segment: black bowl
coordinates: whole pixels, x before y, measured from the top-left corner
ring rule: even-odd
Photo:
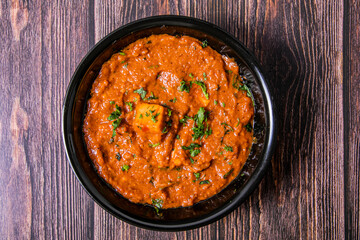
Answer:
[[[105,37],[86,55],[77,68],[72,78],[68,88],[63,107],[62,132],[68,158],[72,168],[78,179],[89,194],[100,206],[115,216],[129,223],[142,227],[155,230],[173,231],[196,228],[212,222],[221,218],[232,211],[248,197],[258,185],[263,177],[268,166],[274,149],[276,132],[276,122],[273,102],[263,74],[253,55],[236,39],[213,24],[193,18],[180,16],[155,16],[130,23],[116,30]],[[166,33],[172,35],[187,35],[202,40],[206,39],[211,47],[221,53],[234,58],[240,67],[240,72],[246,77],[255,101],[254,134],[258,142],[253,145],[250,155],[240,174],[222,191],[209,199],[202,201],[190,207],[167,209],[161,210],[161,214],[157,214],[152,207],[130,202],[119,194],[98,175],[96,169],[88,155],[82,132],[82,128],[87,101],[91,87],[103,63],[110,58],[112,54],[117,52],[129,44],[139,39],[155,34],[163,34]]]

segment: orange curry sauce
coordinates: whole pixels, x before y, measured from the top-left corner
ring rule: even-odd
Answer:
[[[141,39],[131,44],[105,62],[97,78],[93,84],[83,128],[85,139],[90,157],[97,168],[100,175],[124,197],[135,203],[151,204],[158,208],[169,208],[190,206],[217,193],[227,185],[238,175],[248,156],[252,143],[252,123],[254,108],[251,96],[238,73],[239,68],[233,59],[221,55],[203,42],[188,36],[176,37],[168,35],[154,35],[147,38]]]

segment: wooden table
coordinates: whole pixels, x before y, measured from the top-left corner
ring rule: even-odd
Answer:
[[[0,4],[0,147],[1,158],[0,177],[0,238],[19,239],[27,238],[42,239],[58,238],[107,239],[276,239],[359,239],[360,233],[359,213],[360,145],[360,2],[356,0],[326,0],[321,1],[289,0],[171,0],[165,1],[157,0],[117,1],[90,0],[78,1],[2,0]],[[140,18],[160,14],[176,14],[196,17],[214,23],[231,33],[256,54],[266,72],[277,104],[279,121],[278,146],[267,174],[259,187],[246,202],[226,217],[210,225],[187,232],[164,233],[140,229],[115,218],[93,202],[78,182],[67,161],[60,133],[61,107],[69,80],[78,63],[90,48],[108,33],[124,24]]]

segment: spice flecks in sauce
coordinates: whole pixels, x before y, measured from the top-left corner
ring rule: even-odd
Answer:
[[[238,73],[239,69],[234,60],[221,55],[205,44],[196,39],[187,36],[177,37],[166,35],[155,35],[142,39],[131,44],[105,62],[92,88],[83,130],[89,154],[100,175],[120,193],[131,201],[138,203],[151,204],[164,208],[190,206],[199,201],[209,198],[221,190],[238,175],[248,156],[252,143],[252,122],[254,108],[251,96]]]

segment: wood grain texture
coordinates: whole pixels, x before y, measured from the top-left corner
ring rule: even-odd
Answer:
[[[97,0],[75,1],[58,0],[54,1],[5,0],[0,2],[0,111],[0,150],[2,154],[0,172],[0,238],[19,239],[256,239],[360,239],[359,205],[360,161],[360,6],[357,0],[342,1],[288,0],[164,0]],[[268,173],[258,188],[244,204],[224,218],[212,224],[195,230],[172,233],[150,231],[135,227],[113,217],[93,202],[79,184],[66,159],[60,134],[61,106],[70,77],[81,59],[94,44],[109,33],[124,24],[140,18],[162,14],[170,14],[191,16],[211,22],[225,29],[241,41],[257,56],[267,73],[277,106],[279,122],[278,145]]]
[[[345,137],[346,144],[345,155],[347,158],[345,179],[346,205],[346,211],[347,239],[359,239],[360,225],[360,214],[359,209],[360,205],[359,198],[360,179],[359,175],[360,171],[360,13],[360,5],[359,1],[353,0],[346,6],[349,13],[347,16],[344,28],[348,29],[348,33],[345,32],[344,39],[346,46],[344,57],[345,67],[344,65],[345,78],[348,79],[347,84],[344,89],[344,93],[347,97],[344,103],[344,108],[348,108],[348,112],[345,116],[345,124],[347,129]]]
[[[15,239],[42,239],[57,238],[68,239],[74,236],[85,238],[92,238],[92,232],[87,229],[93,225],[93,203],[88,196],[82,189],[71,170],[65,156],[60,134],[61,106],[68,82],[77,64],[89,49],[87,1],[77,4],[67,1],[53,1],[49,2],[15,0],[11,1],[0,1],[2,12],[0,23],[0,60],[1,110],[0,120],[2,128],[2,136],[0,148],[2,155],[0,178],[1,205],[0,210],[1,219],[0,230],[0,238]]]

